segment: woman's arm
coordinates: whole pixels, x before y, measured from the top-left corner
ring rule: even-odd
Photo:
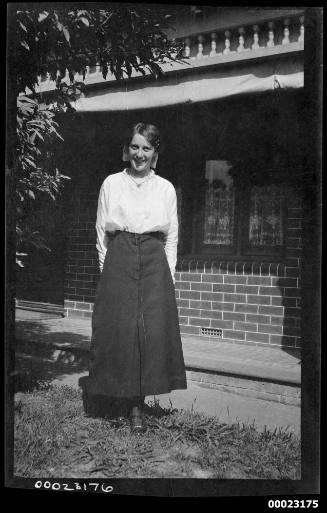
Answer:
[[[177,259],[178,230],[177,202],[176,192],[174,187],[172,185],[169,190],[168,203],[167,207],[168,213],[170,220],[170,226],[166,237],[165,246],[165,250],[173,281],[175,284],[175,271]]]
[[[105,230],[105,224],[108,211],[108,186],[105,181],[103,183],[99,193],[97,214],[96,227],[97,237],[96,248],[98,252],[99,266],[101,273],[102,271],[104,262],[107,250],[107,245],[108,241]]]

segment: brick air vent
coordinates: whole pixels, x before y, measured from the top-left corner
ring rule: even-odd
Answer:
[[[221,329],[207,328],[201,328],[201,335],[213,336],[218,337],[222,337],[222,331]]]

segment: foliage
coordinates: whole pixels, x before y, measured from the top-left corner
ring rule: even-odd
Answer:
[[[121,4],[117,6],[109,3],[107,8],[86,10],[74,9],[60,9],[17,11],[17,34],[16,65],[19,91],[25,92],[26,85],[33,91],[39,76],[47,73],[59,85],[68,70],[70,81],[74,83],[74,74],[79,72],[85,79],[86,67],[98,64],[102,67],[103,77],[106,78],[109,70],[117,79],[121,79],[124,75],[130,77],[133,69],[145,73],[148,69],[155,77],[163,73],[159,65],[165,61],[180,59],[182,46],[168,39],[164,31],[172,28],[170,20],[171,16],[165,8],[136,5]]]
[[[61,139],[55,119],[56,112],[72,112],[71,102],[84,92],[84,84],[79,77],[85,78],[88,66],[101,65],[104,80],[111,73],[119,80],[132,75],[133,70],[144,74],[148,72],[157,78],[163,74],[160,64],[168,61],[179,60],[182,48],[178,43],[168,40],[165,30],[173,28],[170,21],[171,16],[165,7],[127,4],[109,4],[104,8],[95,8],[84,10],[67,7],[53,9],[49,3],[45,8],[40,8],[41,4],[22,9],[18,8],[15,19],[16,25],[15,49],[13,53],[11,65],[16,70],[17,86],[17,171],[17,251],[25,240],[39,248],[46,249],[45,242],[37,232],[32,232],[24,221],[24,215],[31,207],[31,201],[37,199],[39,194],[47,194],[54,200],[60,191],[64,179],[68,178],[60,173],[53,163],[53,148],[56,140]],[[51,93],[37,93],[40,78],[47,75],[57,86]],[[18,265],[23,266],[21,258],[17,258]]]
[[[47,106],[25,95],[19,95],[17,99],[17,157],[18,173],[16,185],[16,199],[17,211],[16,234],[17,247],[19,248],[26,242],[42,249],[48,249],[42,236],[36,231],[32,231],[29,225],[24,222],[25,215],[31,206],[31,201],[34,201],[39,193],[45,193],[55,200],[62,186],[62,180],[69,177],[60,174],[59,170],[55,167],[52,148],[54,137],[63,140],[57,130],[59,124],[54,121],[55,113]],[[20,257],[26,254],[16,254],[16,263],[22,268],[23,264]]]

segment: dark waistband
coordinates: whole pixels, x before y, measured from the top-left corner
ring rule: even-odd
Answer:
[[[139,239],[140,238],[149,237],[153,237],[162,240],[164,237],[164,233],[160,231],[151,232],[139,233],[131,232],[123,230],[117,230],[114,232],[109,234],[109,235],[114,236],[120,234],[126,234],[126,236],[130,236],[130,237]]]

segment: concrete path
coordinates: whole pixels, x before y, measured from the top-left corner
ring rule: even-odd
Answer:
[[[197,412],[202,412],[210,416],[217,416],[221,422],[228,423],[238,422],[246,424],[254,424],[259,430],[280,428],[289,430],[300,435],[300,421],[301,411],[300,407],[232,393],[212,388],[208,388],[198,382],[188,380],[188,390],[177,390],[169,394],[161,395],[156,397],[162,407],[172,406],[179,409],[192,409]],[[252,346],[243,347],[239,345],[226,343],[189,338],[183,340],[184,362],[194,368],[220,369],[223,365],[225,371],[238,369],[250,376],[262,375],[273,376],[290,383],[298,383],[300,378],[300,360],[298,355],[271,348]],[[17,310],[16,320],[17,324],[16,335],[17,339],[40,344],[40,350],[46,346],[62,350],[73,348],[86,354],[89,349],[91,330],[90,321],[64,318],[39,313]],[[55,370],[50,358],[47,364],[50,370],[48,373],[40,352],[39,364],[36,357],[20,357],[18,366],[40,372],[40,368],[51,383],[78,387],[78,378],[86,375],[85,366],[78,368],[66,363]],[[153,401],[154,397],[148,396],[147,402]]]
[[[161,407],[172,407],[185,410],[189,409],[199,413],[203,413],[209,416],[216,416],[223,423],[231,424],[239,422],[246,424],[254,424],[257,429],[261,431],[265,429],[271,430],[282,428],[294,433],[300,436],[301,409],[297,406],[285,405],[278,403],[225,392],[215,389],[206,388],[193,381],[188,381],[188,388],[185,390],[175,390],[170,393],[157,396],[150,396],[146,397],[146,402],[150,403],[157,399]],[[78,389],[78,381],[80,377],[88,375],[88,372],[69,375],[63,375],[56,379],[52,380],[52,383],[59,386],[64,384]]]

